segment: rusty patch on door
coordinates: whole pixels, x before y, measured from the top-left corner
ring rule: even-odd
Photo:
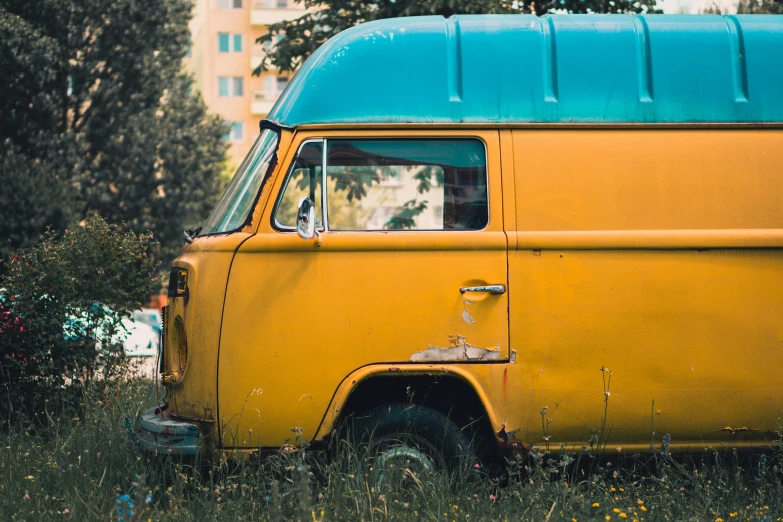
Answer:
[[[500,345],[493,348],[483,348],[474,346],[469,344],[464,336],[456,335],[449,338],[450,346],[446,347],[432,346],[425,350],[413,354],[410,360],[415,362],[422,361],[481,361],[498,360],[500,357]]]

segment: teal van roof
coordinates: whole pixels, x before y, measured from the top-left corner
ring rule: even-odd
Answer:
[[[288,126],[341,123],[618,123],[783,122],[783,16],[765,15],[728,16],[708,15],[556,15],[540,17],[529,15],[473,15],[445,18],[437,16],[387,19],[355,26],[330,39],[306,61],[268,115],[269,120]]]

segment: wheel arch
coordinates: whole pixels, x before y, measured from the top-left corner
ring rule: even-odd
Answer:
[[[353,415],[360,415],[384,404],[407,403],[425,406],[442,414],[453,421],[462,429],[468,429],[473,437],[478,437],[477,450],[482,458],[493,459],[497,457],[499,446],[505,442],[500,435],[504,428],[502,421],[498,419],[487,393],[471,373],[467,365],[434,366],[430,365],[373,365],[360,368],[348,375],[337,388],[315,437],[315,441],[326,439],[339,432],[344,420]]]

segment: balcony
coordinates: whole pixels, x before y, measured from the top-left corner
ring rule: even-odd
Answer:
[[[274,49],[274,47],[266,47],[262,45],[256,45],[251,48],[250,64],[251,70],[255,70],[262,62],[264,58],[268,53],[268,49]],[[275,65],[269,64],[267,71],[268,70],[272,71],[276,69]]]
[[[251,105],[251,113],[254,115],[260,115],[262,116],[268,114],[277,99],[282,92],[283,91],[270,91],[263,90],[259,91],[255,91]]]
[[[258,26],[267,26],[271,24],[293,19],[297,18],[305,14],[304,4],[290,0],[253,0],[251,14],[251,25]]]

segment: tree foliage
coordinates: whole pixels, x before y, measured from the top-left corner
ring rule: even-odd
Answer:
[[[346,29],[361,23],[381,19],[408,16],[441,15],[446,17],[458,14],[535,14],[540,15],[553,12],[590,13],[655,13],[656,0],[552,0],[537,2],[530,0],[373,0],[366,1],[346,0],[304,0],[309,12],[299,18],[270,25],[267,33],[259,38],[256,42],[272,49],[253,74],[259,74],[264,70],[275,67],[282,71],[292,71],[299,67],[316,49],[331,37]]]
[[[77,411],[84,385],[89,384],[96,368],[97,346],[101,347],[104,361],[110,365],[122,358],[121,321],[141,305],[156,287],[153,277],[153,263],[148,254],[152,236],[126,232],[116,225],[110,225],[92,213],[79,225],[65,230],[61,236],[47,231],[38,247],[14,253],[8,263],[8,270],[0,280],[0,397],[0,419],[4,422],[46,420],[46,416]]]
[[[737,6],[737,14],[783,14],[783,0],[740,0]]]
[[[7,81],[0,82],[0,142],[0,180],[26,191],[18,201],[49,199],[49,208],[29,211],[4,223],[2,242],[6,250],[29,245],[48,225],[62,231],[68,215],[82,216],[95,209],[115,223],[124,221],[137,232],[151,229],[162,245],[161,256],[170,256],[179,248],[182,228],[203,221],[220,191],[220,173],[225,160],[224,125],[217,117],[208,115],[201,97],[190,95],[190,78],[182,72],[182,61],[189,42],[190,0],[45,0],[34,1],[0,0],[0,67]],[[9,187],[2,188],[0,201],[9,200]],[[22,183],[22,175],[32,173],[29,183]]]

